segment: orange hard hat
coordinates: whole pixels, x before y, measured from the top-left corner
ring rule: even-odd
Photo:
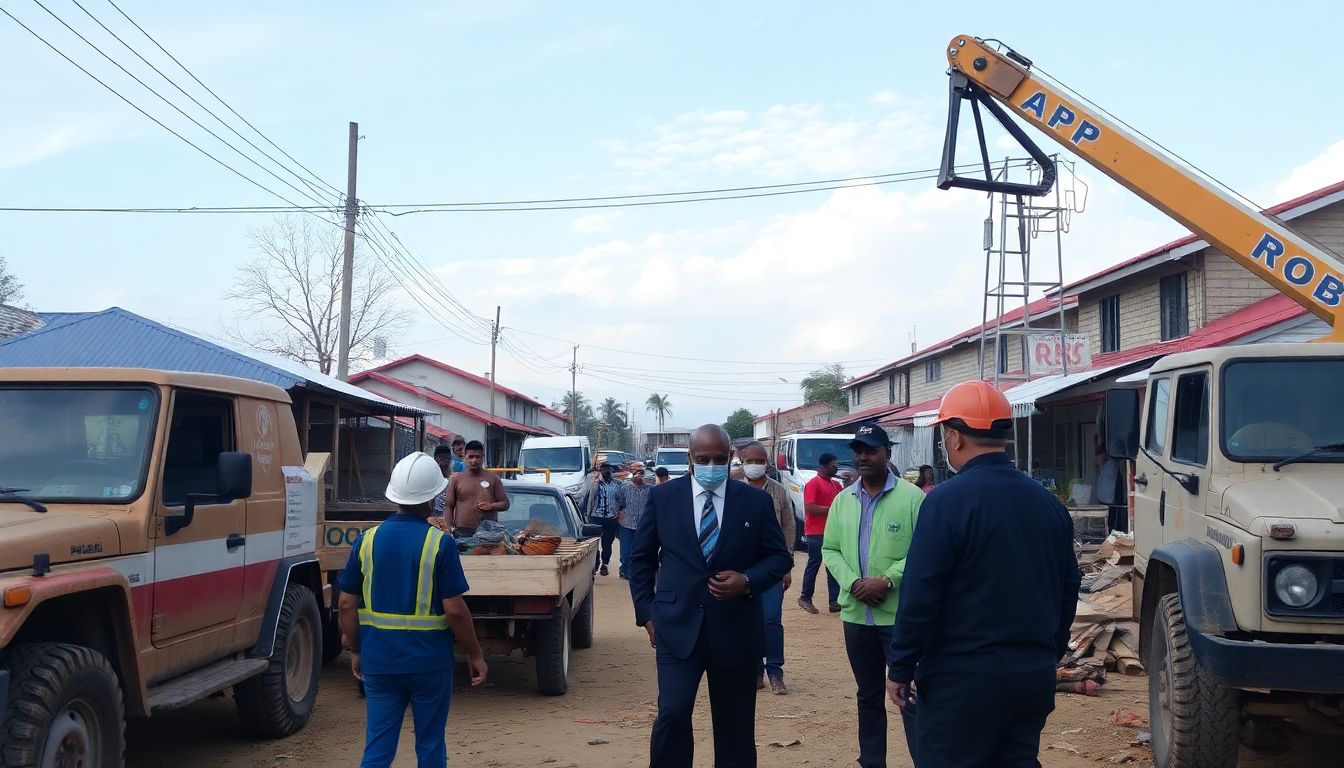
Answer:
[[[942,398],[938,413],[938,421],[958,430],[989,437],[1006,437],[1013,427],[1012,409],[1005,395],[988,382],[979,380],[961,382],[948,390]]]

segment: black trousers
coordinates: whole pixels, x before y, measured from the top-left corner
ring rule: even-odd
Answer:
[[[887,733],[886,684],[888,677],[888,663],[893,630],[892,626],[869,626],[843,621],[843,628],[846,650],[857,686],[856,694],[860,753],[858,761],[861,768],[884,768],[887,764]],[[917,768],[925,768],[925,764],[916,758],[916,741],[914,740],[917,704],[901,712],[907,747]]]
[[[595,572],[598,565],[609,565],[613,551],[613,543],[618,533],[620,527],[615,518],[594,518],[589,521],[602,525],[600,563],[595,563]]]
[[[989,678],[981,676],[937,675],[918,678],[916,682],[918,694],[917,747],[919,751],[919,768],[1039,768],[1038,754],[1041,733],[1048,716],[1054,710],[1055,675],[1051,672]]]
[[[650,768],[692,768],[694,752],[693,719],[695,702],[702,676],[708,676],[715,768],[755,768],[757,761],[755,740],[756,676],[755,664],[748,663],[722,667],[712,665],[703,628],[700,638],[690,657],[684,660],[675,659],[661,650],[657,651],[658,713],[652,727]]]

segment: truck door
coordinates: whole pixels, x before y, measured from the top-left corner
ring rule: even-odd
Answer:
[[[1202,495],[1208,484],[1209,422],[1210,399],[1208,370],[1181,373],[1176,379],[1172,421],[1169,470],[1186,477],[1185,482],[1168,474],[1165,480],[1167,513],[1167,523],[1164,527],[1164,541],[1170,542],[1193,537],[1203,539],[1205,530],[1203,519],[1205,512]]]
[[[1134,493],[1134,528],[1136,551],[1145,556],[1164,541],[1163,527],[1166,519],[1164,479],[1167,475],[1161,468],[1166,460],[1171,404],[1171,377],[1153,379],[1149,382],[1145,406],[1141,447],[1135,458]]]
[[[207,497],[215,491],[219,453],[236,450],[236,405],[232,397],[178,389],[173,393],[168,433],[156,503],[158,527],[154,558],[155,562],[151,638],[158,647],[211,627],[229,628],[239,615],[244,588],[246,499],[216,504]],[[188,494],[207,495],[196,503],[191,522],[169,535],[167,520],[183,514]]]

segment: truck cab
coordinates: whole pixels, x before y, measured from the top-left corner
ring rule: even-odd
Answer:
[[[1256,344],[1203,350],[1162,357],[1148,372],[1144,390],[1112,390],[1106,395],[1105,422],[1107,453],[1133,460],[1132,491],[1136,554],[1135,607],[1141,630],[1140,644],[1149,670],[1155,758],[1159,768],[1235,765],[1242,721],[1264,723],[1287,717],[1297,726],[1344,733],[1344,463],[1344,411],[1339,408],[1344,385],[1344,344]]]
[[[81,754],[88,765],[117,765],[123,750],[121,719],[178,707],[233,686],[240,716],[251,731],[266,736],[289,735],[306,723],[316,696],[322,649],[324,598],[315,556],[317,485],[306,473],[287,393],[270,385],[221,376],[120,369],[0,369],[0,595],[0,748],[25,764],[50,765],[58,755]],[[45,687],[32,684],[34,669],[47,669],[54,677]]]
[[[522,469],[519,478],[542,482],[549,470],[549,479],[544,481],[572,495],[580,494],[586,476],[593,466],[593,454],[589,438],[585,436],[558,436],[554,437],[529,437],[525,439],[520,452],[519,465]]]

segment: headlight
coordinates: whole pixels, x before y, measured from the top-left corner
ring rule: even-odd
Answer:
[[[1312,571],[1301,565],[1289,565],[1281,570],[1275,578],[1274,585],[1277,597],[1285,605],[1292,608],[1301,608],[1306,606],[1314,600],[1318,591],[1318,580]]]
[[[577,483],[565,487],[565,491],[572,494],[577,493],[581,490],[582,485],[581,483]]]

